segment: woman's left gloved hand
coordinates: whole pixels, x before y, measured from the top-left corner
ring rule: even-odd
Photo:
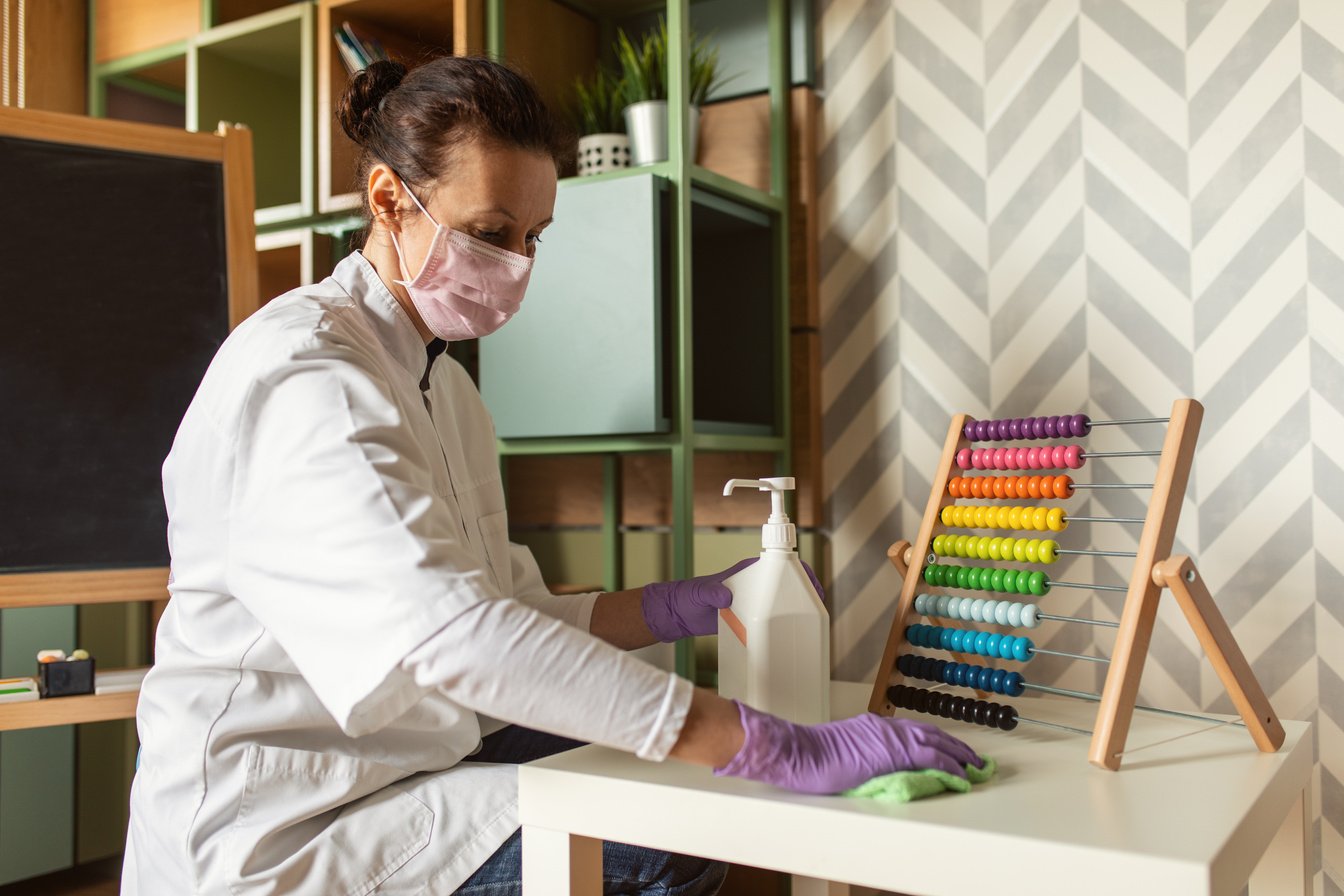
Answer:
[[[663,642],[672,642],[685,637],[718,634],[718,610],[731,606],[733,593],[722,583],[728,578],[756,562],[760,558],[752,557],[741,561],[728,569],[715,574],[684,580],[649,584],[643,588],[641,606],[644,619],[653,635]],[[824,597],[821,586],[811,568],[804,562],[804,568],[819,597]]]
[[[648,584],[643,588],[641,607],[644,619],[650,630],[660,642],[672,642],[685,637],[716,634],[718,630],[718,610],[731,606],[733,593],[723,584],[724,580],[756,562],[759,558],[753,557],[741,561],[728,569],[714,574],[683,580]]]

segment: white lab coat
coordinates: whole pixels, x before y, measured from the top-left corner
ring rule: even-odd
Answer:
[[[423,341],[367,260],[357,253],[342,261],[331,278],[274,300],[233,332],[213,361],[185,417],[163,470],[172,560],[172,599],[157,631],[156,664],[144,682],[137,718],[143,753],[133,788],[122,892],[140,894],[230,893],[342,894],[451,892],[517,828],[515,768],[461,762],[502,719],[623,748],[650,759],[664,759],[682,728],[691,685],[585,634],[596,596],[550,596],[529,551],[509,543],[493,426],[465,370],[445,356],[434,362],[427,393],[418,388],[427,361]]]

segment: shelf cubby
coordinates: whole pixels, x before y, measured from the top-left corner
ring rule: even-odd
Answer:
[[[252,130],[256,192],[256,223],[260,225],[311,215],[314,209],[313,144],[313,84],[314,60],[313,9],[308,3],[290,5],[211,29],[193,40],[188,60],[187,123],[190,130],[213,131],[220,120],[245,124]]]
[[[294,4],[296,0],[211,0],[213,11],[211,25],[216,26],[230,23]]]
[[[310,228],[303,228],[262,234],[256,238],[258,261],[258,295],[263,303],[295,288],[320,281],[331,271],[334,239]]]
[[[183,128],[186,124],[187,48],[185,42],[97,66],[91,81],[91,105],[93,112],[107,118]]]
[[[91,4],[92,42],[92,59],[95,66],[116,62],[187,40],[203,30],[202,0],[97,0]]]
[[[359,208],[360,200],[355,179],[358,155],[356,146],[346,136],[335,116],[336,105],[351,78],[341,58],[333,31],[348,22],[358,35],[379,41],[391,57],[411,67],[437,57],[469,51],[466,29],[457,27],[456,14],[465,4],[460,0],[319,0],[317,11],[317,109],[318,209],[325,213]]]

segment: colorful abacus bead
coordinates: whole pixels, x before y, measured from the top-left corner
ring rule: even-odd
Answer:
[[[1057,560],[1058,543],[1050,539],[1018,539],[984,536],[946,535],[936,536],[930,545],[934,555],[989,560],[1015,560],[1019,562],[1042,563],[1053,563]]]
[[[1023,636],[1016,637],[970,629],[959,629],[915,623],[906,628],[906,639],[915,646],[933,649],[939,649],[1026,662],[1030,660],[1035,646],[1030,639]]]
[[[893,685],[886,690],[886,697],[895,707],[974,723],[1007,731],[1015,729],[1018,724],[1018,715],[1015,709],[1009,705],[955,696],[950,694],[902,685]]]
[[[1079,444],[1046,446],[1022,447],[961,449],[955,458],[960,469],[996,470],[1081,468],[1085,462],[1085,454]]]
[[[928,564],[923,571],[923,578],[928,584],[938,587],[994,591],[1002,593],[1043,596],[1049,592],[1050,586],[1049,578],[1042,572],[1037,571],[964,566],[960,565]]]
[[[963,663],[953,662],[915,654],[904,654],[897,659],[897,669],[901,674],[911,678],[1012,696],[1019,696],[1025,691],[1025,681],[1021,673]]]
[[[1018,627],[1036,628],[1039,624],[1039,606],[1033,603],[1028,603],[924,593],[916,596],[913,605],[914,611],[924,616]]]
[[[940,520],[944,526],[952,528],[989,528],[1062,532],[1068,527],[1068,519],[1062,508],[1051,508],[1039,506],[948,505],[940,511]]]
[[[968,441],[997,441],[1054,438],[1082,438],[1089,435],[1092,427],[1090,417],[1084,414],[1046,416],[1023,418],[1004,418],[993,420],[968,420],[962,432]]]

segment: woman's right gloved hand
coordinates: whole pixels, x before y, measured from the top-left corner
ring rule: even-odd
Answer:
[[[728,764],[714,771],[715,775],[739,777],[764,782],[787,790],[828,795],[858,786],[873,777],[898,771],[931,768],[965,777],[965,765],[984,765],[972,748],[932,724],[877,715],[872,713],[818,725],[799,725],[759,711],[736,701],[745,734],[744,746]]]

